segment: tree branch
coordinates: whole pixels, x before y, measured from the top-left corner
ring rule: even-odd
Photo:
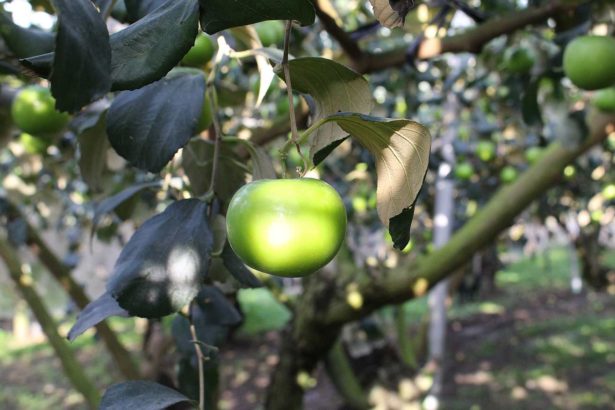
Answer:
[[[591,147],[602,141],[610,133],[615,132],[615,116],[596,114],[587,120],[591,128],[590,136],[577,149],[569,149],[556,142],[550,146],[541,161],[527,171],[513,184],[503,188],[462,228],[455,233],[447,245],[415,261],[410,269],[406,265],[386,272],[379,278],[369,277],[352,279],[358,282],[364,304],[359,310],[347,304],[344,293],[337,292],[335,288],[337,282],[332,280],[326,272],[321,271],[309,278],[295,310],[295,317],[283,340],[279,363],[272,377],[271,387],[267,394],[266,408],[270,410],[301,408],[303,391],[296,380],[299,372],[311,372],[334,343],[343,325],[363,317],[384,306],[391,304],[398,304],[425,294],[428,290],[462,264],[470,260],[474,253],[493,241],[529,204],[542,195],[560,179],[564,168]],[[348,272],[337,272],[338,279],[348,276]]]
[[[97,389],[84,372],[82,367],[76,359],[74,354],[66,342],[58,333],[56,324],[33,286],[32,278],[24,273],[21,262],[19,259],[17,250],[4,238],[0,238],[0,257],[4,262],[9,272],[11,278],[28,304],[34,315],[41,326],[49,342],[53,348],[63,367],[66,375],[73,385],[84,397],[90,408],[96,408],[100,399],[99,394]]]

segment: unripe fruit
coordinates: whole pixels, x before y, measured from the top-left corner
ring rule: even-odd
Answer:
[[[600,110],[604,112],[615,112],[615,87],[609,87],[611,88],[602,89],[596,92],[596,93],[592,100],[593,104]]]
[[[257,270],[274,275],[286,277],[300,277],[313,273],[327,264],[337,253],[345,236],[346,222],[345,207],[338,193],[327,183],[316,179],[302,178],[300,179],[257,180],[242,187],[232,198],[227,213],[227,238],[232,248],[245,264]]]
[[[11,113],[14,123],[23,131],[30,134],[47,134],[59,132],[64,128],[70,118],[68,114],[59,112],[55,108],[55,101],[49,89],[38,86],[29,86],[22,89],[16,96],[11,107]]]
[[[207,34],[199,34],[196,38],[193,46],[182,59],[182,64],[186,66],[195,67],[201,67],[208,63],[214,56],[216,48],[212,39]]]
[[[577,87],[587,90],[595,90],[608,87],[615,83],[615,38],[604,36],[583,36],[577,38],[568,44],[565,50],[563,58],[563,67],[566,75]]]

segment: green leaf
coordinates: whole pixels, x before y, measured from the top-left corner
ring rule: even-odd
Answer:
[[[267,20],[297,20],[303,25],[309,25],[313,23],[315,19],[315,12],[312,3],[308,0],[237,0],[233,1],[223,0],[199,0],[201,11],[201,26],[204,31],[211,34],[233,27],[241,26]]]
[[[150,318],[159,318],[178,311],[191,301],[198,293],[207,274],[213,241],[211,230],[208,223],[206,203],[195,199],[175,201],[164,212],[149,219],[135,232],[123,249],[114,267],[113,275],[107,284],[107,290],[118,302],[120,306],[134,316]]]
[[[168,0],[163,5],[125,29],[111,35],[112,62],[111,67],[111,76],[113,80],[112,90],[125,90],[136,89],[159,79],[166,75],[183,57],[193,45],[198,31],[198,5],[197,0]]]
[[[182,74],[175,76],[170,76],[137,90],[123,92],[115,98],[107,114],[107,131],[112,147],[135,167],[157,173],[161,171],[180,148],[186,145],[195,132],[204,101],[205,89],[205,80],[203,75]]]
[[[50,77],[52,94],[56,100],[56,108],[61,111],[76,112],[84,106],[104,96],[111,89],[111,78],[110,74],[111,60],[111,51],[106,24],[90,0],[54,0],[54,5],[58,14],[58,28],[53,66]]]
[[[106,120],[105,122],[106,111],[100,112],[88,113],[89,119],[89,123],[85,124],[79,128],[77,135],[79,146],[79,166],[82,178],[88,185],[92,191],[100,191],[101,187],[101,178],[105,168],[107,151],[110,147],[106,132]],[[82,117],[74,121],[81,120],[86,120]]]
[[[55,42],[54,34],[40,29],[29,29],[23,28],[15,24],[9,16],[4,11],[0,11],[0,34],[11,52],[18,58],[24,58],[52,52],[54,48]]]
[[[99,410],[123,410],[127,409],[136,410],[162,410],[175,404],[191,402],[191,400],[177,391],[163,385],[149,381],[128,381],[122,383],[116,384],[107,389],[100,404]]]
[[[313,115],[313,123],[339,112],[353,112],[368,115],[372,107],[372,101],[371,92],[367,81],[359,74],[341,64],[328,59],[312,57],[294,59],[289,62],[292,84],[293,88],[297,91],[311,95],[315,101],[316,109]],[[311,157],[334,142],[347,136],[346,132],[333,122],[329,122],[319,127],[314,134],[311,145]],[[278,74],[283,80],[283,74]]]
[[[242,318],[241,316],[235,307],[227,298],[221,290],[214,286],[205,286],[199,293],[195,299],[202,309],[204,315],[205,323],[211,325],[211,324],[229,326],[235,326],[241,322]]]
[[[92,230],[91,234],[93,235],[102,217],[111,212],[138,193],[143,190],[148,188],[157,187],[162,184],[158,181],[152,181],[139,184],[133,185],[97,203],[94,209],[94,215],[92,225]]]
[[[242,140],[242,141],[250,154],[252,162],[252,180],[267,179],[273,179],[277,178],[274,166],[271,158],[265,149],[254,144],[248,140]]]
[[[182,152],[182,157],[181,161],[184,171],[190,182],[191,191],[194,195],[199,196],[205,194],[209,189],[211,183],[213,162],[214,144],[208,141],[198,139],[190,142]],[[224,202],[228,203],[233,195],[246,182],[246,169],[229,144],[222,143],[220,153],[217,176],[215,186],[215,192],[217,197]]]
[[[134,22],[144,17],[155,10],[168,0],[125,0],[128,21]]]
[[[221,256],[223,261],[224,266],[229,272],[241,285],[252,288],[258,288],[263,286],[260,282],[245,265],[234,252],[227,241]]]
[[[523,119],[526,124],[531,126],[536,125],[541,125],[542,121],[541,112],[538,100],[539,83],[541,79],[536,79],[529,83],[523,92],[521,104],[522,104],[522,113]]]
[[[30,70],[35,74],[43,78],[48,78],[51,74],[52,67],[55,53],[52,52],[44,54],[26,58],[20,60],[20,63],[25,67]]]
[[[420,124],[409,120],[384,119],[353,113],[339,113],[325,118],[321,123],[335,122],[346,133],[357,140],[375,156],[377,176],[377,209],[379,217],[384,225],[388,227],[394,239],[396,247],[404,248],[410,238],[404,235],[410,226],[407,221],[412,219],[414,203],[423,184],[428,165],[431,145],[431,137],[428,130]],[[394,225],[390,226],[393,219]]]

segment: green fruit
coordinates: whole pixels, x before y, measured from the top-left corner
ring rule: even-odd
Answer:
[[[272,20],[268,21],[263,21],[255,24],[254,26],[263,46],[268,47],[274,45],[283,43],[285,35],[285,28],[283,23],[277,20]]]
[[[70,118],[68,114],[59,112],[55,108],[55,101],[49,89],[38,86],[29,86],[24,88],[18,93],[13,101],[11,109],[11,113],[14,123],[23,131],[30,134],[46,134],[59,132],[64,128]]]
[[[213,121],[213,116],[214,114],[211,105],[210,100],[206,94],[204,98],[201,114],[199,121],[197,125],[197,134],[207,129],[212,125]]]
[[[594,105],[600,110],[606,112],[611,112],[615,111],[615,87],[609,87],[611,88],[602,89],[596,92],[594,96],[592,101]]]
[[[488,161],[492,160],[495,156],[496,151],[495,146],[492,141],[480,141],[477,145],[476,150],[478,157],[483,161]]]
[[[285,115],[289,113],[289,106],[290,108],[288,97],[285,95],[277,101],[276,106],[277,115],[280,116]],[[293,96],[293,104],[295,107],[299,104],[299,100],[300,101],[298,96]]]
[[[51,145],[51,141],[49,139],[33,136],[27,133],[21,133],[19,140],[20,143],[24,149],[28,154],[42,154],[46,152],[47,148]]]
[[[216,48],[214,43],[208,35],[204,34],[199,34],[196,38],[193,46],[182,59],[182,64],[186,66],[195,67],[201,67],[208,63],[214,56]]]
[[[454,171],[454,174],[457,179],[462,180],[469,180],[474,174],[474,169],[471,163],[467,162],[460,162],[456,167]]]
[[[609,201],[614,200],[615,200],[615,184],[607,184],[602,190],[602,194],[605,200]]]
[[[528,73],[532,68],[534,64],[534,58],[532,54],[527,49],[521,48],[512,48],[507,50],[505,54],[504,61],[504,66],[506,70],[512,73],[517,74],[521,74]]]
[[[539,147],[535,146],[531,147],[525,151],[525,157],[529,164],[533,164],[537,163],[544,153],[543,149]]]
[[[504,183],[512,183],[517,178],[518,174],[517,170],[512,166],[508,165],[504,167],[503,167],[500,173],[500,180]]]
[[[358,196],[353,198],[352,199],[352,206],[355,212],[359,214],[363,214],[367,211],[368,205],[366,197]]]
[[[573,165],[569,165],[565,167],[563,173],[565,178],[569,180],[573,178],[576,174],[576,169]]]
[[[615,38],[604,36],[583,36],[577,38],[568,44],[565,50],[563,58],[563,67],[566,75],[577,87],[587,90],[595,90],[609,87],[615,83]]]
[[[246,264],[254,269],[274,275],[286,277],[298,277],[305,276],[316,271],[327,264],[337,253],[345,236],[346,224],[346,215],[344,205],[338,193],[328,184],[317,179],[301,178],[303,179],[257,180],[244,186],[232,197],[227,214],[227,236],[232,249]]]

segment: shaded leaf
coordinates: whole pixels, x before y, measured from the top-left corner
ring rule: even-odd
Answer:
[[[205,194],[209,189],[211,183],[213,160],[214,146],[211,142],[198,139],[190,142],[182,152],[182,159],[181,161],[184,171],[190,182],[191,191],[194,195],[199,196]],[[218,170],[215,187],[216,196],[221,200],[228,203],[233,195],[246,182],[246,167],[241,162],[229,144],[221,143],[220,154],[218,165]]]
[[[314,166],[319,165],[331,152],[345,141],[349,137],[347,137],[336,140],[322,149],[314,153],[313,162]]]
[[[309,0],[287,0],[283,1],[275,0],[240,0],[236,1],[220,0],[199,0],[201,16],[201,26],[204,32],[212,34],[228,28],[246,25],[267,20],[297,20],[303,25],[309,25],[313,23],[315,19],[315,12],[313,6]]]
[[[252,180],[267,179],[273,179],[277,178],[274,166],[271,158],[265,149],[252,143],[248,140],[243,140],[245,146],[250,154],[252,162]]]
[[[107,292],[93,302],[87,305],[80,313],[75,324],[70,330],[67,336],[68,340],[72,341],[90,328],[96,325],[107,318],[113,316],[128,317],[129,315],[127,311],[120,307],[117,301]]]
[[[341,64],[328,59],[315,57],[293,59],[289,64],[293,88],[297,91],[311,95],[315,101],[316,109],[313,115],[313,123],[339,112],[354,112],[362,114],[368,114],[372,107],[372,101],[371,92],[367,81],[359,74]],[[333,122],[329,122],[319,127],[313,135],[311,146],[311,153],[312,159],[315,154],[335,141],[347,136],[346,132]],[[283,75],[279,74],[283,80]]]
[[[101,201],[95,206],[92,231],[92,235],[96,229],[101,218],[112,211],[139,192],[147,188],[160,186],[160,181],[153,181],[134,185],[125,189],[120,192]]]
[[[540,79],[536,79],[528,84],[525,88],[523,94],[521,103],[522,105],[522,114],[524,122],[528,125],[541,125],[542,121],[541,112],[538,100],[539,83]]]
[[[207,219],[207,204],[196,199],[189,199],[174,202],[164,212],[149,219],[135,232],[123,249],[115,265],[113,274],[107,285],[107,290],[118,301],[119,305],[134,316],[153,318],[163,317],[179,310],[193,299],[197,294],[207,273],[213,238]]]
[[[205,93],[205,79],[201,74],[193,75],[184,74],[175,76],[171,76],[137,90],[121,92],[114,100],[107,115],[107,131],[111,144],[118,154],[124,158],[134,166],[155,173],[160,172],[173,157],[177,151],[185,145],[194,134],[200,117]]]
[[[191,402],[191,400],[177,391],[163,385],[154,382],[146,381],[129,381],[116,384],[107,389],[100,404],[99,410],[123,410],[127,409],[136,410],[162,410],[177,403]]]
[[[206,286],[198,293],[196,300],[202,308],[204,315],[205,324],[213,324],[229,326],[233,326],[239,324],[243,319],[235,307],[222,292],[221,290],[214,286]]]
[[[414,204],[403,210],[400,214],[390,219],[389,227],[389,231],[395,248],[400,250],[404,249],[410,240],[410,230],[414,215],[415,206]]]
[[[375,156],[377,176],[377,210],[382,223],[390,227],[390,220],[403,214],[401,218],[406,221],[409,215],[408,210],[414,203],[422,186],[428,166],[431,142],[431,137],[428,130],[420,124],[409,120],[398,120],[384,119],[353,113],[339,113],[326,118],[323,123],[334,121],[347,133],[357,140]],[[401,234],[397,232],[398,227],[396,219],[395,233],[397,237],[401,239]],[[404,241],[399,239],[398,244]],[[401,228],[406,229],[402,224]]]
[[[251,288],[263,287],[261,283],[239,258],[235,253],[227,242],[221,255],[224,266],[235,279],[242,285]]]
[[[163,4],[167,2],[167,0],[124,0],[126,7],[128,21],[134,22],[142,18],[155,10]]]
[[[25,67],[30,70],[37,75],[43,78],[48,78],[51,74],[52,67],[55,54],[54,52],[44,54],[26,58],[20,60],[20,63]]]
[[[177,64],[193,45],[198,31],[198,5],[197,0],[167,0],[165,3],[137,22],[111,36],[111,48],[112,52],[111,75],[113,81],[112,90],[127,90],[139,88],[163,77]]]
[[[8,15],[4,12],[0,10],[0,34],[7,46],[14,55],[19,58],[23,58],[35,56],[48,53],[53,51],[55,44],[55,37],[52,33],[42,30],[34,28],[26,29],[16,25]]]
[[[54,5],[58,14],[58,28],[53,66],[51,73],[51,91],[56,100],[56,108],[61,111],[73,112],[105,95],[111,89],[111,48],[109,42],[109,34],[104,21],[90,0],[54,0]]]
[[[79,166],[82,178],[87,183],[91,190],[98,191],[101,189],[101,180],[102,174],[105,168],[107,151],[110,147],[106,132],[106,120],[105,122],[106,111],[91,113],[94,117],[94,122],[81,127],[77,135],[79,146]]]

